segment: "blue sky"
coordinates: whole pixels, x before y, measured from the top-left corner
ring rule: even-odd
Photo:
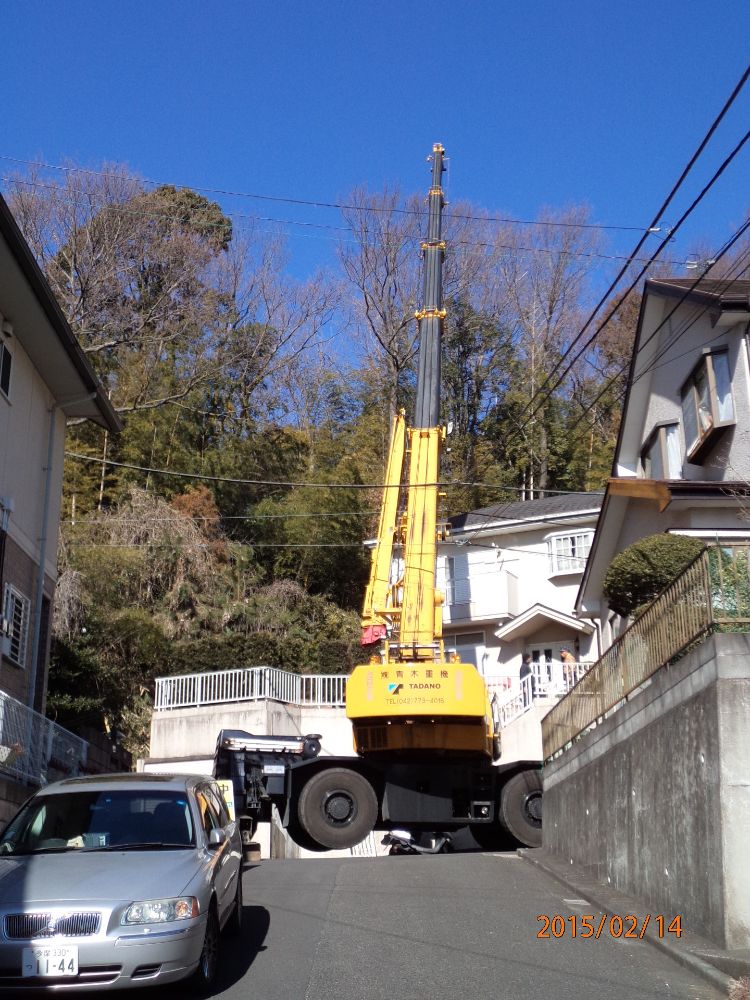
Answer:
[[[449,198],[469,200],[504,217],[534,218],[541,206],[588,202],[597,223],[646,225],[748,64],[749,0],[632,0],[617,4],[603,0],[497,0],[484,2],[384,0],[278,0],[274,2],[135,0],[130,2],[6,0],[1,9],[4,93],[0,156],[99,166],[104,161],[122,161],[142,176],[175,184],[325,201],[339,201],[354,185],[399,185],[404,192],[424,191],[429,180],[424,158],[435,140],[444,143],[450,157]],[[701,238],[716,248],[747,215],[750,152],[746,147],[669,253],[682,260]],[[745,87],[701,166],[665,220],[671,223],[749,125],[750,85]],[[334,233],[290,227],[293,270],[300,275],[330,261]],[[331,211],[220,196],[224,210],[330,224],[339,222]],[[612,233],[611,250],[630,250],[638,234]],[[19,166],[0,159],[0,174]]]

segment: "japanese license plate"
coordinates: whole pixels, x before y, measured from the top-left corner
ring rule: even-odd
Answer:
[[[76,976],[78,972],[78,946],[40,946],[22,948],[22,977],[55,977]]]

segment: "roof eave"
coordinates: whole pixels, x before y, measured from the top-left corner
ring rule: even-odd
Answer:
[[[7,242],[20,269],[86,389],[79,399],[61,402],[61,407],[67,416],[90,419],[109,431],[118,432],[122,430],[122,422],[106,395],[102,386],[74,335],[50,287],[19,228],[6,202],[0,194],[0,234]]]

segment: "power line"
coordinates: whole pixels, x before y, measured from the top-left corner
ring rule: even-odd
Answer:
[[[204,521],[217,523],[224,521],[251,521],[300,518],[315,518],[356,517],[373,516],[379,513],[378,509],[357,511],[285,513],[279,514],[217,515],[185,515],[191,522]],[[144,523],[142,518],[113,516],[109,518],[77,518],[71,523],[75,526],[83,524],[89,526],[105,526]],[[180,517],[180,512],[176,512],[175,517],[148,518],[149,524],[165,523],[174,524],[176,519]]]
[[[142,183],[156,187],[175,186],[209,194],[297,205],[308,207],[332,209],[348,211],[365,211],[383,214],[398,214],[419,216],[423,214],[421,210],[404,208],[353,204],[279,196],[194,185],[177,185],[171,181],[167,182],[150,179],[142,179]],[[505,217],[468,215],[459,213],[450,213],[450,217],[466,221],[487,222],[514,225],[537,226],[554,226],[564,228],[569,228],[643,232],[647,235],[653,231],[659,220],[650,227],[610,224],[578,223],[573,222],[528,220]],[[5,154],[0,154],[0,160],[22,164],[29,166],[71,173],[80,173],[104,177],[113,175],[113,171],[104,171],[70,165],[52,164],[47,162],[30,160]]]
[[[647,258],[627,257],[621,254],[609,254],[592,251],[565,250],[551,247],[516,246],[505,244],[495,244],[484,241],[456,240],[450,246],[455,247],[511,251],[516,255],[534,253],[590,259],[636,262],[647,262]],[[353,244],[363,243],[371,247],[378,247],[377,242],[362,240],[351,227],[255,215],[221,210],[228,219],[251,223],[256,222],[330,231],[349,234],[352,238],[344,241]],[[136,217],[159,219],[167,221],[180,221],[180,215],[129,208],[124,205],[111,203],[102,205],[101,210]],[[57,185],[0,174],[0,178],[7,183],[19,183],[31,188],[62,191]],[[403,243],[417,247],[421,245],[421,237],[404,236]],[[333,242],[340,242],[342,237],[315,237],[309,233],[297,233],[293,235],[308,238],[328,239]],[[223,222],[201,221],[201,227],[223,228]],[[669,260],[663,262],[676,266],[686,266],[684,261]],[[72,197],[61,199],[70,204],[76,204]],[[539,226],[549,224],[540,221]]]
[[[645,272],[646,267],[644,266],[619,300],[580,349],[575,354],[556,381],[545,393],[543,397],[532,410],[527,421],[518,429],[517,434],[521,434],[531,422],[536,414],[559,386],[570,371],[575,363],[591,345],[612,317],[618,312]],[[711,178],[678,221],[672,231],[677,231],[737,155],[750,138],[750,129],[726,158]],[[550,378],[569,354],[575,344],[581,337],[600,307],[598,305],[586,323],[543,384],[547,384]],[[728,246],[732,245],[744,231],[746,224],[732,238]],[[666,243],[664,240],[651,259],[652,264]],[[533,397],[526,409],[534,405]],[[540,386],[534,396],[538,396],[542,387]]]
[[[137,465],[66,451],[64,457],[97,465],[121,468],[168,477],[236,485],[245,485],[290,488],[353,489],[369,489],[402,488],[400,483],[385,484],[381,483],[334,483],[243,479],[177,471]],[[457,480],[421,484],[421,488],[442,487],[478,487],[500,491],[527,492],[526,488],[494,483]],[[545,489],[544,494],[565,495],[580,495],[580,490]]]
[[[602,296],[583,326],[561,358],[538,389],[537,393],[548,383],[575,345],[583,336],[601,308],[612,293],[645,242],[647,236],[658,223],[734,102],[750,76],[750,66],[748,66],[700,143],[655,215],[651,224],[636,245],[627,262]],[[749,131],[721,165],[712,178],[662,242],[650,259],[652,264],[665,246],[742,148],[750,135]],[[644,273],[644,267],[630,286],[584,346],[583,350],[587,349],[606,324],[622,306]],[[542,400],[543,405],[568,372],[583,351],[580,351]],[[540,407],[531,412],[529,420],[520,428],[519,433],[523,431]],[[533,398],[528,406],[533,404]]]
[[[653,360],[633,378],[633,385],[649,372],[663,366],[658,363],[682,336],[709,310],[710,305],[696,306],[691,315],[686,316],[675,336],[665,344]],[[616,380],[627,372],[628,366],[620,368],[607,382],[594,399],[584,409],[579,417],[568,430],[570,434],[585,420],[588,431],[594,428],[586,419],[587,414],[606,393]],[[708,280],[724,282],[725,290],[746,272],[748,265],[745,263],[750,255],[749,248],[732,264],[729,274],[723,278]],[[677,309],[706,276],[702,274],[680,298],[677,303],[639,347],[639,351],[644,348],[671,318]],[[627,391],[626,387],[621,389],[612,403],[614,407],[623,400]],[[750,218],[733,237],[730,245],[736,241],[750,225]],[[718,334],[702,346],[707,346],[724,336],[725,330],[720,330]],[[688,351],[663,363],[670,364],[680,357],[684,357],[693,351]],[[740,268],[739,273],[731,276],[731,271],[736,268]],[[727,252],[728,248],[721,250],[720,256]]]

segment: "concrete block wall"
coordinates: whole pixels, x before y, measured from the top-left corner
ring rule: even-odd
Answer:
[[[653,913],[680,914],[685,928],[704,935],[723,948],[745,948],[750,930],[750,867],[746,847],[750,820],[750,636],[734,634],[711,636],[677,663],[661,669],[638,694],[544,769],[544,846],[562,858],[588,870],[595,879],[643,899]]]
[[[322,734],[322,755],[354,756],[351,724],[342,708],[306,706],[299,707],[265,699],[257,702],[246,702],[154,712],[151,725],[150,758],[177,758],[200,754],[213,755],[219,731],[223,729],[242,729],[254,734],[277,735],[303,735],[309,733]]]

